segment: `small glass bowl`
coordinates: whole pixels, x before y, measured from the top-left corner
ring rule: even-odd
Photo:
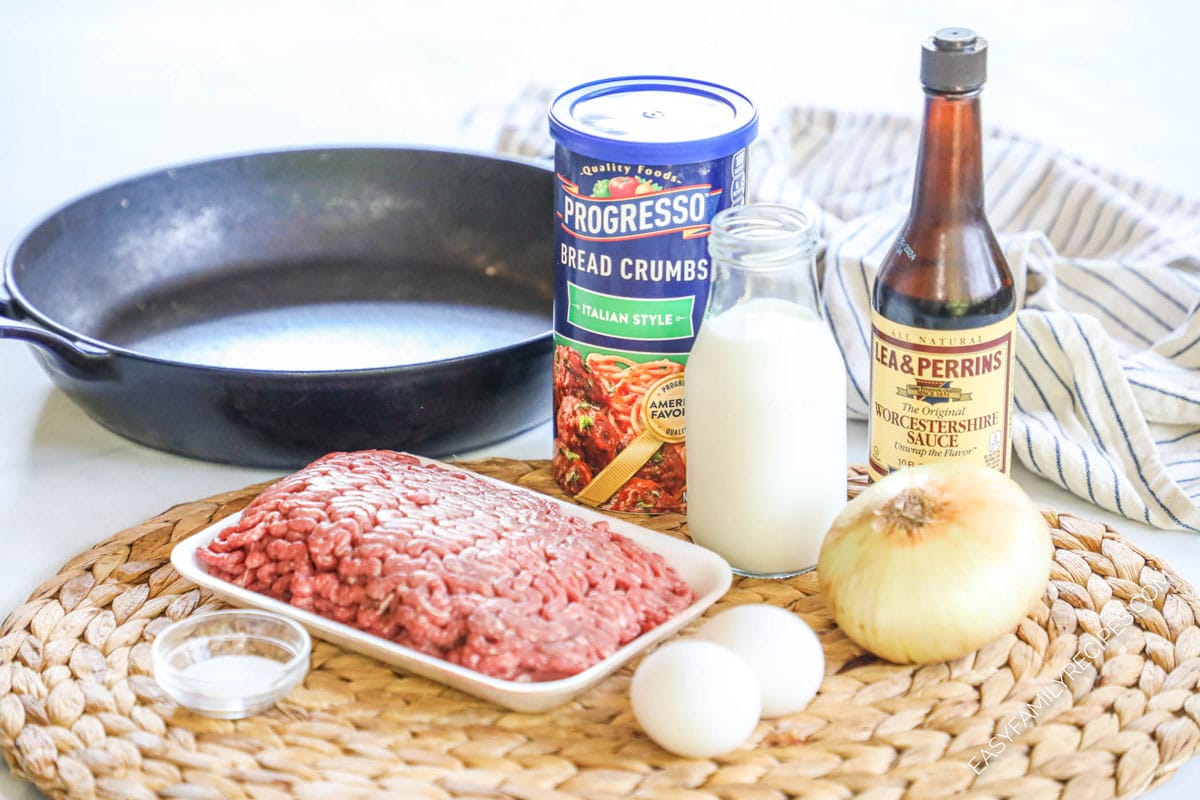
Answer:
[[[152,663],[155,680],[178,703],[202,715],[223,719],[238,719],[266,710],[303,680],[308,671],[312,640],[301,624],[280,615],[255,610],[233,609],[192,616],[170,625],[157,636],[152,645]]]

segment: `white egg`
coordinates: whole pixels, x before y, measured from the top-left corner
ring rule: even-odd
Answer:
[[[639,723],[648,736],[665,749],[686,757],[705,758],[729,752],[743,742],[753,731],[760,717],[761,705],[759,688],[754,675],[744,660],[726,648],[708,641],[678,640],[664,645],[646,657],[639,665],[632,679],[630,690],[632,708]]]
[[[763,604],[748,604],[727,609],[705,622],[696,632],[696,637],[723,645],[741,656],[751,668],[760,686],[762,697],[762,717],[773,718],[802,710],[814,697],[823,679],[825,664],[823,651],[818,637],[798,615],[779,607]]]

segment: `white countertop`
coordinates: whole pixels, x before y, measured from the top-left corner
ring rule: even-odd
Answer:
[[[495,112],[531,81],[564,88],[586,79],[639,72],[685,74],[729,84],[755,97],[768,120],[773,109],[798,104],[918,114],[921,101],[916,75],[919,41],[939,26],[972,25],[991,41],[990,81],[984,95],[984,119],[1173,190],[1200,196],[1200,162],[1193,150],[1200,117],[1196,85],[1200,61],[1190,36],[1200,27],[1200,6],[1181,0],[1130,5],[1124,0],[995,3],[909,2],[779,3],[611,2],[582,4],[538,2],[391,3],[345,2],[27,2],[0,0],[0,239],[9,243],[31,222],[69,199],[113,180],[180,161],[282,146],[381,143],[487,148],[491,140],[477,128],[464,127],[469,109],[483,104]],[[12,610],[74,554],[173,505],[272,477],[278,472],[217,465],[162,454],[124,441],[95,425],[52,385],[23,345],[0,341],[0,615]],[[1189,534],[1155,531],[1103,512],[1018,469],[1015,475],[1036,499],[1057,509],[1107,522],[1196,584],[1200,582],[1200,540]],[[471,456],[549,457],[551,436],[546,426]],[[1200,758],[1148,796],[1160,800],[1192,798],[1200,781]],[[40,794],[2,772],[0,798],[34,798]],[[864,456],[862,424],[850,427],[851,459]]]

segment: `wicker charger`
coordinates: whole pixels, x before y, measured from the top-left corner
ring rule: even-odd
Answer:
[[[167,561],[173,544],[250,502],[260,485],[179,506],[72,559],[0,628],[0,741],[12,770],[54,797],[87,798],[611,798],[955,797],[1100,798],[1135,795],[1167,779],[1199,745],[1200,605],[1192,589],[1168,568],[1102,525],[1046,511],[1058,550],[1045,601],[1011,634],[958,661],[921,667],[892,666],[863,653],[833,626],[810,574],[787,581],[739,580],[710,613],[732,604],[762,601],[787,607],[802,615],[822,637],[828,667],[819,695],[804,712],[760,723],[748,743],[720,759],[688,760],[664,752],[641,733],[629,709],[630,665],[560,709],[537,715],[513,713],[318,640],[307,680],[270,712],[239,721],[216,721],[176,708],[150,677],[150,641],[165,624],[219,604],[177,576]],[[546,464],[494,459],[465,465],[477,471],[556,495]],[[636,517],[656,530],[683,535],[682,516]],[[859,470],[850,470],[851,494],[865,483]]]

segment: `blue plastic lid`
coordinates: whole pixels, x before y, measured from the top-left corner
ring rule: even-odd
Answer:
[[[550,134],[560,145],[582,155],[625,163],[656,164],[679,164],[700,162],[726,157],[748,146],[757,133],[758,119],[754,105],[747,97],[726,87],[702,81],[666,76],[630,76],[593,81],[566,91],[552,102],[549,109]]]

